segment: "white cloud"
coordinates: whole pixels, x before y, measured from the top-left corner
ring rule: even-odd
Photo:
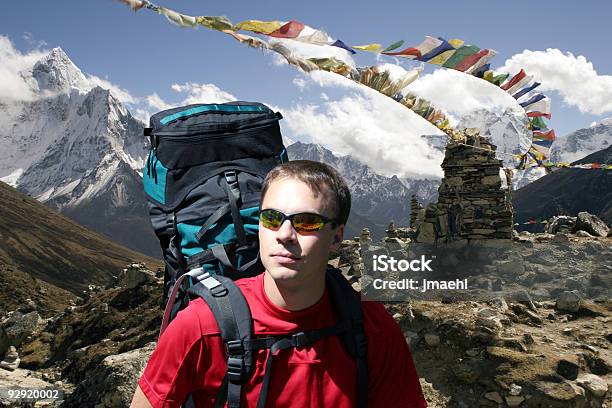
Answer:
[[[146,97],[146,99],[148,106],[157,110],[163,110],[171,108],[172,106],[164,101],[157,93],[153,93],[153,94]]]
[[[0,35],[0,78],[3,78],[0,82],[0,99],[17,100],[32,100],[36,98],[31,86],[21,72],[30,68],[41,58],[46,54],[46,51],[36,49],[27,53],[23,53],[16,49],[8,37]]]
[[[31,33],[25,32],[23,36],[26,41],[32,45],[36,43],[37,48],[31,51],[23,53],[15,48],[12,42],[8,37],[0,35],[0,79],[0,99],[17,100],[21,100],[28,101],[50,96],[48,93],[40,93],[36,84],[36,80],[32,78],[31,73],[32,67],[40,60],[49,54],[49,50],[39,48],[47,45],[44,41],[40,41],[36,42],[33,38]],[[83,83],[85,90],[98,86],[111,91],[111,93],[123,103],[128,104],[135,104],[139,102],[137,98],[133,96],[126,90],[106,80],[93,75],[86,75],[87,81]]]
[[[36,40],[31,32],[25,32],[23,33],[22,38],[31,46],[38,49],[45,48],[49,45],[43,40]]]
[[[92,88],[96,86],[109,90],[119,101],[125,104],[134,104],[138,102],[138,98],[133,96],[126,90],[117,85],[116,85],[105,79],[100,78],[94,75],[87,74],[87,78]]]
[[[306,81],[305,79],[300,77],[297,77],[293,79],[293,84],[301,90],[301,91],[304,90],[304,89],[306,85]]]
[[[135,116],[148,124],[148,120],[152,113],[150,110],[159,111],[169,109],[175,106],[206,103],[223,103],[238,99],[231,94],[224,91],[214,84],[200,84],[192,82],[187,82],[182,84],[172,84],[171,89],[180,94],[186,94],[181,101],[174,103],[166,101],[156,93],[140,98],[147,104],[144,106],[140,105],[135,111]]]
[[[537,89],[544,91],[557,91],[568,105],[575,106],[583,113],[588,113],[599,115],[612,112],[612,75],[599,75],[591,63],[583,56],[574,56],[571,52],[564,53],[558,49],[549,48],[545,51],[534,51],[526,50],[511,57],[499,70],[504,72],[517,73],[522,67],[530,75],[534,75],[535,79],[543,84]]]
[[[187,98],[180,103],[184,105],[190,104],[205,103],[222,103],[236,100],[236,97],[229,93],[222,90],[214,84],[200,84],[191,82],[187,82],[183,84],[173,84],[172,89],[178,92],[188,94]]]
[[[516,100],[507,93],[496,86],[478,78],[456,71],[448,69],[440,69],[422,77],[408,86],[407,90],[416,94],[430,101],[433,105],[454,117],[461,117],[475,110],[482,109],[499,112],[503,111],[508,108],[515,109],[521,109]]]
[[[356,92],[339,100],[323,100],[322,105],[300,105],[282,112],[286,119],[284,124],[295,137],[323,145],[339,155],[349,155],[373,168],[378,173],[390,176],[395,174],[401,177],[441,177],[442,173],[440,166],[444,155],[433,147],[420,135],[442,134],[439,130],[414,113],[391,99],[368,88],[354,84]],[[330,83],[334,86],[337,82],[333,76],[316,75],[318,81],[323,84]]]

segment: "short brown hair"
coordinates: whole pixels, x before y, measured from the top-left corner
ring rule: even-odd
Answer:
[[[275,167],[269,172],[264,180],[262,188],[261,197],[262,202],[267,190],[272,182],[278,179],[287,178],[297,179],[308,185],[310,189],[318,195],[319,194],[330,197],[334,205],[335,214],[334,219],[337,225],[346,225],[349,216],[351,204],[351,197],[349,189],[343,178],[336,169],[324,163],[307,160],[297,160],[284,163]]]

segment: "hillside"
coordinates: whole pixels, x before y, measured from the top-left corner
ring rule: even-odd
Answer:
[[[154,271],[161,266],[162,262],[122,247],[72,221],[66,217],[50,209],[36,200],[21,193],[4,183],[0,183],[0,265],[9,266],[16,270],[78,295],[91,284],[104,285],[112,281],[114,276],[130,262],[143,262]]]

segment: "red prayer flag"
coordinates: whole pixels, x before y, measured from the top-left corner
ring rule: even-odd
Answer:
[[[412,47],[410,47],[405,49],[398,52],[384,52],[381,54],[392,56],[411,55],[416,57],[416,59],[420,59],[421,57],[421,53],[419,49]]]
[[[550,113],[547,113],[535,111],[531,112],[528,112],[527,115],[529,117],[545,117],[548,119],[552,118]]]
[[[538,131],[534,131],[532,135],[537,136],[545,140],[552,141],[553,141],[557,138],[556,137],[554,130],[551,130],[547,132]]]
[[[482,58],[487,55],[488,55],[490,51],[486,49],[482,50],[475,54],[468,56],[459,62],[454,68],[456,70],[463,72],[472,66]]]
[[[304,24],[296,20],[292,20],[282,26],[278,29],[266,35],[273,37],[280,38],[296,38],[304,28]]]
[[[520,72],[513,77],[505,84],[501,86],[501,89],[506,90],[510,89],[513,86],[526,76],[525,70],[521,69]]]

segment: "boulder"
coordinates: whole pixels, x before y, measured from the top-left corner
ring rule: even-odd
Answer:
[[[555,306],[557,310],[565,312],[575,313],[579,311],[581,303],[581,299],[579,295],[574,292],[564,291],[558,297],[556,301],[556,305]]]
[[[522,260],[516,259],[511,260],[499,262],[497,266],[498,273],[503,276],[510,277],[516,277],[525,273],[525,266]]]
[[[7,350],[9,345],[13,345],[18,348],[27,338],[40,328],[44,321],[38,313],[39,312],[34,311],[24,314],[18,311],[14,311],[6,318],[0,322],[0,355],[4,354]]]
[[[128,268],[123,271],[119,278],[118,285],[125,287],[129,289],[133,289],[141,285],[155,280],[155,276],[153,273],[142,267],[133,267],[139,264],[134,264]]]
[[[579,371],[579,365],[576,358],[564,358],[559,361],[556,370],[558,374],[565,378],[570,380],[574,380],[577,378]]]
[[[581,386],[590,392],[594,395],[598,397],[602,397],[606,394],[608,390],[608,386],[606,382],[600,377],[596,375],[592,374],[584,374],[577,378],[576,382]]]
[[[567,232],[571,231],[574,227],[576,222],[576,217],[564,216],[552,216],[548,221],[545,228],[545,232],[551,234],[555,234],[559,232]]]
[[[151,342],[144,347],[120,354],[108,356],[95,368],[85,380],[80,383],[72,394],[68,396],[63,406],[68,407],[80,407],[87,406],[103,408],[116,408],[129,406],[139,379],[156,344]]]
[[[427,222],[423,222],[420,226],[417,235],[417,242],[421,243],[425,243],[432,244],[436,242],[436,236],[433,223]]]
[[[525,397],[519,395],[517,396],[510,395],[505,397],[506,403],[509,407],[516,407],[520,406],[523,401],[525,401]]]
[[[572,230],[574,232],[581,230],[585,231],[592,235],[601,237],[605,237],[608,235],[609,229],[607,225],[600,219],[596,216],[587,212],[580,212],[578,215],[575,226]]]

